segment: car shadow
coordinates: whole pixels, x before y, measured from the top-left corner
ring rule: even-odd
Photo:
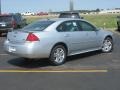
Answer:
[[[22,58],[14,58],[16,59],[12,59],[7,62],[10,64],[21,68],[32,69],[37,68],[41,68],[44,67],[42,68],[52,66],[49,62],[49,60],[48,59],[44,59],[34,60],[29,61]],[[67,62],[65,63],[70,62],[72,62],[73,61],[82,59],[88,57],[86,58],[97,55],[101,53],[101,51],[93,51],[95,52],[91,52],[77,55],[67,57]]]
[[[71,62],[75,60],[79,60],[87,57],[88,58],[89,57],[98,55],[102,53],[99,49],[98,51],[89,52],[81,54],[70,56],[67,58],[67,62]]]
[[[30,60],[26,60],[22,58],[16,58],[9,60],[8,63],[15,66],[23,68],[31,69],[35,68],[46,67],[50,66],[50,64],[47,59],[31,60],[29,61]]]

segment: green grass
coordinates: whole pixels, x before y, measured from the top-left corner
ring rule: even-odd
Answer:
[[[83,17],[87,20],[91,22],[98,27],[107,28],[117,28],[117,22],[116,24],[117,19],[115,18],[119,15],[114,14],[116,15],[109,14],[105,14],[107,15],[83,15]]]
[[[117,14],[107,14],[103,15],[83,15],[81,16],[85,18],[83,19],[85,19],[92,23],[98,27],[105,28],[115,28],[113,29],[117,28],[117,22],[116,24],[117,19],[115,18],[119,15]],[[27,23],[31,23],[39,19],[50,18],[55,18],[58,16],[28,16],[24,18],[28,19],[27,20]]]

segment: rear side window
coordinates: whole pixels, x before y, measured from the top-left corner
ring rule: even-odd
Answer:
[[[68,32],[79,31],[77,22],[75,21],[67,21],[65,22],[64,22],[57,27],[57,31],[60,32]]]
[[[36,31],[42,31],[55,22],[56,21],[38,21],[36,22],[31,24],[23,28],[23,30],[24,28],[26,32],[26,30],[29,31],[29,30]]]
[[[0,22],[8,22],[12,20],[12,16],[0,16]]]

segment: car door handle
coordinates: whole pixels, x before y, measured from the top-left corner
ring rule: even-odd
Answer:
[[[70,37],[70,35],[68,34],[66,34],[65,37]]]

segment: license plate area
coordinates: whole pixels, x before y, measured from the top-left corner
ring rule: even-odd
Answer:
[[[8,51],[11,52],[15,52],[16,50],[17,49],[13,46],[9,46]]]

